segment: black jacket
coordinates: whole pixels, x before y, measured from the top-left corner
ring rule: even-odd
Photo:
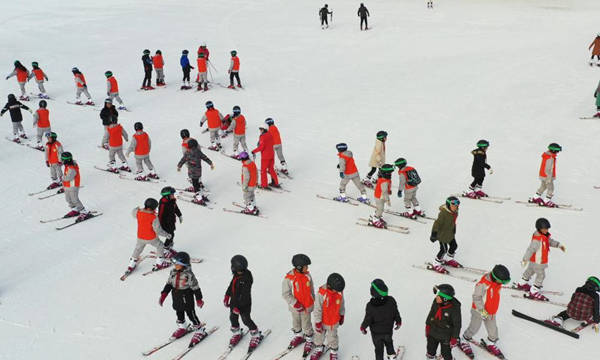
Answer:
[[[176,216],[178,217],[182,216],[175,199],[171,199],[164,197],[160,199],[158,214],[160,224],[163,229],[168,232],[173,232],[176,228]]]
[[[230,297],[230,308],[238,308],[243,313],[249,312],[251,308],[251,290],[253,279],[251,272],[249,270],[245,270],[239,275],[235,273],[226,291],[226,295]]]
[[[107,126],[111,124],[112,123],[112,119],[114,118],[118,119],[118,112],[115,107],[116,106],[111,106],[111,108],[106,108],[108,107],[104,106],[100,113],[100,117],[102,120],[102,124],[103,126]]]
[[[470,153],[474,156],[471,173],[473,177],[484,177],[485,173],[484,169],[490,169],[490,165],[486,164],[486,152],[480,149],[475,149]]]
[[[143,63],[143,66],[145,71],[151,71],[153,68],[153,62],[151,57],[149,56],[151,55],[143,55],[141,59]]]
[[[438,340],[450,340],[450,338],[459,338],[461,327],[461,310],[460,308],[461,304],[457,299],[452,299],[451,301],[439,304],[434,300],[426,320],[426,325],[430,325],[430,331],[429,335]]]
[[[364,6],[360,6],[357,13],[361,18],[366,18],[364,17],[370,16],[368,9],[363,5]]]
[[[29,108],[25,105],[15,99],[16,100],[7,102],[3,109],[0,111],[0,115],[2,115],[7,111],[11,112],[10,113],[11,118],[12,122],[22,122],[23,119],[21,111],[21,108],[25,110],[29,110]]]
[[[366,329],[369,327],[372,334],[392,334],[394,325],[397,322],[401,323],[401,319],[395,299],[391,296],[385,296],[387,297],[373,298],[366,304],[365,316],[360,328]]]
[[[328,8],[324,7],[322,8],[321,8],[319,12],[320,18],[322,18],[326,19],[328,14],[332,14],[333,13],[329,11]]]

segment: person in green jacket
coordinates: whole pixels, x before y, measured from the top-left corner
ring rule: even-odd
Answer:
[[[426,325],[425,332],[427,340],[427,348],[426,359],[435,359],[438,346],[440,347],[442,358],[445,360],[453,360],[451,349],[457,346],[462,323],[461,322],[461,304],[455,297],[455,290],[450,284],[441,284],[433,287],[433,293],[436,295],[426,320]]]
[[[455,196],[451,196],[446,199],[445,205],[440,206],[440,211],[437,218],[433,224],[430,239],[431,242],[439,241],[440,249],[436,256],[434,263],[432,265],[432,269],[441,273],[445,273],[449,272],[444,268],[444,265],[455,267],[462,267],[454,258],[457,247],[457,243],[455,239],[456,227],[456,220],[458,216],[458,210],[460,203],[459,199]],[[451,259],[447,261],[444,259],[447,254]]]

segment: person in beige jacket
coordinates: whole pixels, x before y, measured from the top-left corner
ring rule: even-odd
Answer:
[[[369,161],[369,165],[371,169],[363,182],[366,187],[372,188],[375,186],[371,179],[377,169],[381,167],[385,162],[385,143],[387,139],[387,132],[382,130],[382,131],[377,132],[375,145],[371,156]]]

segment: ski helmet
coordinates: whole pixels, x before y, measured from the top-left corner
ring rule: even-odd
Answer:
[[[446,200],[446,205],[449,210],[450,206],[451,205],[456,205],[456,206],[460,205],[460,200],[455,196],[449,196]]]
[[[80,72],[78,68],[77,67],[73,67],[72,70],[73,73],[79,73]]]
[[[274,121],[273,119],[269,117],[270,118],[265,119],[265,124],[270,125],[268,126],[274,125]]]
[[[551,143],[550,145],[549,143],[548,150],[556,153],[562,151],[562,147],[558,144],[556,143]]]
[[[57,134],[54,132],[48,132],[44,135],[48,138],[50,138],[56,140],[57,138]]]
[[[237,105],[233,107],[232,111],[235,116],[239,115],[241,113],[241,109],[240,106]]]
[[[39,107],[42,108],[46,108],[47,106],[47,101],[45,100],[41,100],[39,103]]]
[[[487,140],[483,139],[482,139],[477,142],[477,147],[480,148],[485,148],[489,147],[489,142]]]
[[[199,46],[202,48],[206,48],[206,44],[204,43],[203,43]]]
[[[337,273],[333,273],[328,276],[327,281],[327,286],[332,289],[336,291],[341,292],[344,290],[345,286],[345,281],[343,277],[339,274]]]
[[[236,50],[232,50],[231,53],[232,56],[236,56],[237,55],[237,51]]]
[[[268,130],[267,128],[263,126],[259,126],[259,130],[261,133],[265,133],[269,131]]]
[[[143,124],[140,122],[136,122],[134,125],[134,129],[137,131],[143,130]]]
[[[150,50],[148,49],[145,49],[143,52],[143,54],[147,55],[145,54],[150,54]]]
[[[205,105],[207,109],[210,109],[214,107],[214,106],[213,102],[209,100],[209,101],[206,102]]]
[[[106,98],[104,102],[106,104],[107,103],[112,104],[112,99],[110,98]]]
[[[61,155],[61,160],[64,164],[64,162],[69,162],[73,160],[73,158],[71,153],[67,151],[68,152],[63,152]]]
[[[247,152],[243,151],[242,152],[238,154],[238,159],[243,160],[241,161],[249,159],[249,154]]]
[[[188,145],[189,149],[194,149],[198,147],[198,143],[197,140],[193,139],[191,139],[188,141]]]
[[[32,67],[36,68],[40,67],[39,66],[38,62],[34,62],[36,61],[32,62]]]
[[[407,163],[406,159],[402,158],[398,158],[394,163],[394,165],[401,169],[405,167]]]
[[[292,264],[295,268],[296,270],[301,271],[304,266],[307,266],[311,264],[311,260],[310,259],[307,255],[303,254],[297,254],[293,256],[292,260]]]
[[[16,101],[16,96],[13,94],[8,94],[7,99],[8,97],[8,101]]]
[[[343,152],[347,150],[348,149],[348,145],[345,143],[340,143],[336,145],[336,148],[338,152]]]
[[[163,54],[162,53],[161,50],[156,50],[156,52],[155,53],[159,55]]]
[[[328,4],[325,4],[324,7],[327,8],[328,6]]]
[[[592,276],[588,278],[586,282],[586,285],[588,285],[596,291],[600,291],[600,279],[594,276]]]
[[[503,265],[499,264],[494,266],[492,270],[491,275],[492,279],[498,283],[505,284],[509,283],[511,279],[509,270]]]
[[[186,267],[190,266],[190,257],[188,253],[186,252],[180,251],[182,252],[178,252],[174,257],[174,263],[178,265],[181,265]]]
[[[389,173],[393,172],[394,168],[394,166],[389,164],[385,164],[381,166],[380,171],[382,173]]]
[[[236,272],[246,270],[248,267],[248,262],[246,258],[242,255],[236,255],[231,258],[231,268],[232,272]]]
[[[183,129],[180,131],[180,135],[182,139],[189,138],[190,136],[189,130],[187,129]]]
[[[386,131],[385,131],[382,130],[377,132],[376,137],[378,140],[382,140],[386,138],[387,138],[388,134]]]
[[[453,299],[455,295],[455,291],[453,287],[449,284],[441,284],[433,287],[433,293],[436,295],[441,297],[444,301],[448,301]]]
[[[21,65],[20,61],[19,60],[15,60],[14,63],[15,66]]]
[[[388,288],[384,281],[380,279],[376,279],[371,282],[370,293],[372,297],[379,298],[383,297],[388,296]]]
[[[550,221],[545,218],[538,218],[535,223],[536,230],[539,231],[542,229],[550,229],[551,227]]]
[[[188,50],[183,50],[182,53],[183,55],[187,55],[189,52]]]
[[[113,75],[112,71],[109,70],[105,72],[105,77],[109,78],[109,77],[113,76]]]
[[[176,193],[176,189],[170,186],[166,186],[168,187],[164,187],[161,191],[161,196],[165,197]]]
[[[200,52],[199,54],[198,52],[198,57],[201,58],[202,58],[206,55],[202,52]]]
[[[153,198],[147,198],[144,203],[144,208],[146,208],[154,210],[158,207],[159,204],[157,200]]]

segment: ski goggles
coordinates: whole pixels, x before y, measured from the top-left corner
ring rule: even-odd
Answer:
[[[452,300],[453,298],[452,296],[445,293],[441,291],[436,287],[438,286],[434,286],[433,289],[433,293],[438,296],[446,300]]]
[[[460,204],[460,200],[456,199],[452,199],[454,200],[447,200],[447,203],[450,205],[454,205],[459,206]]]

